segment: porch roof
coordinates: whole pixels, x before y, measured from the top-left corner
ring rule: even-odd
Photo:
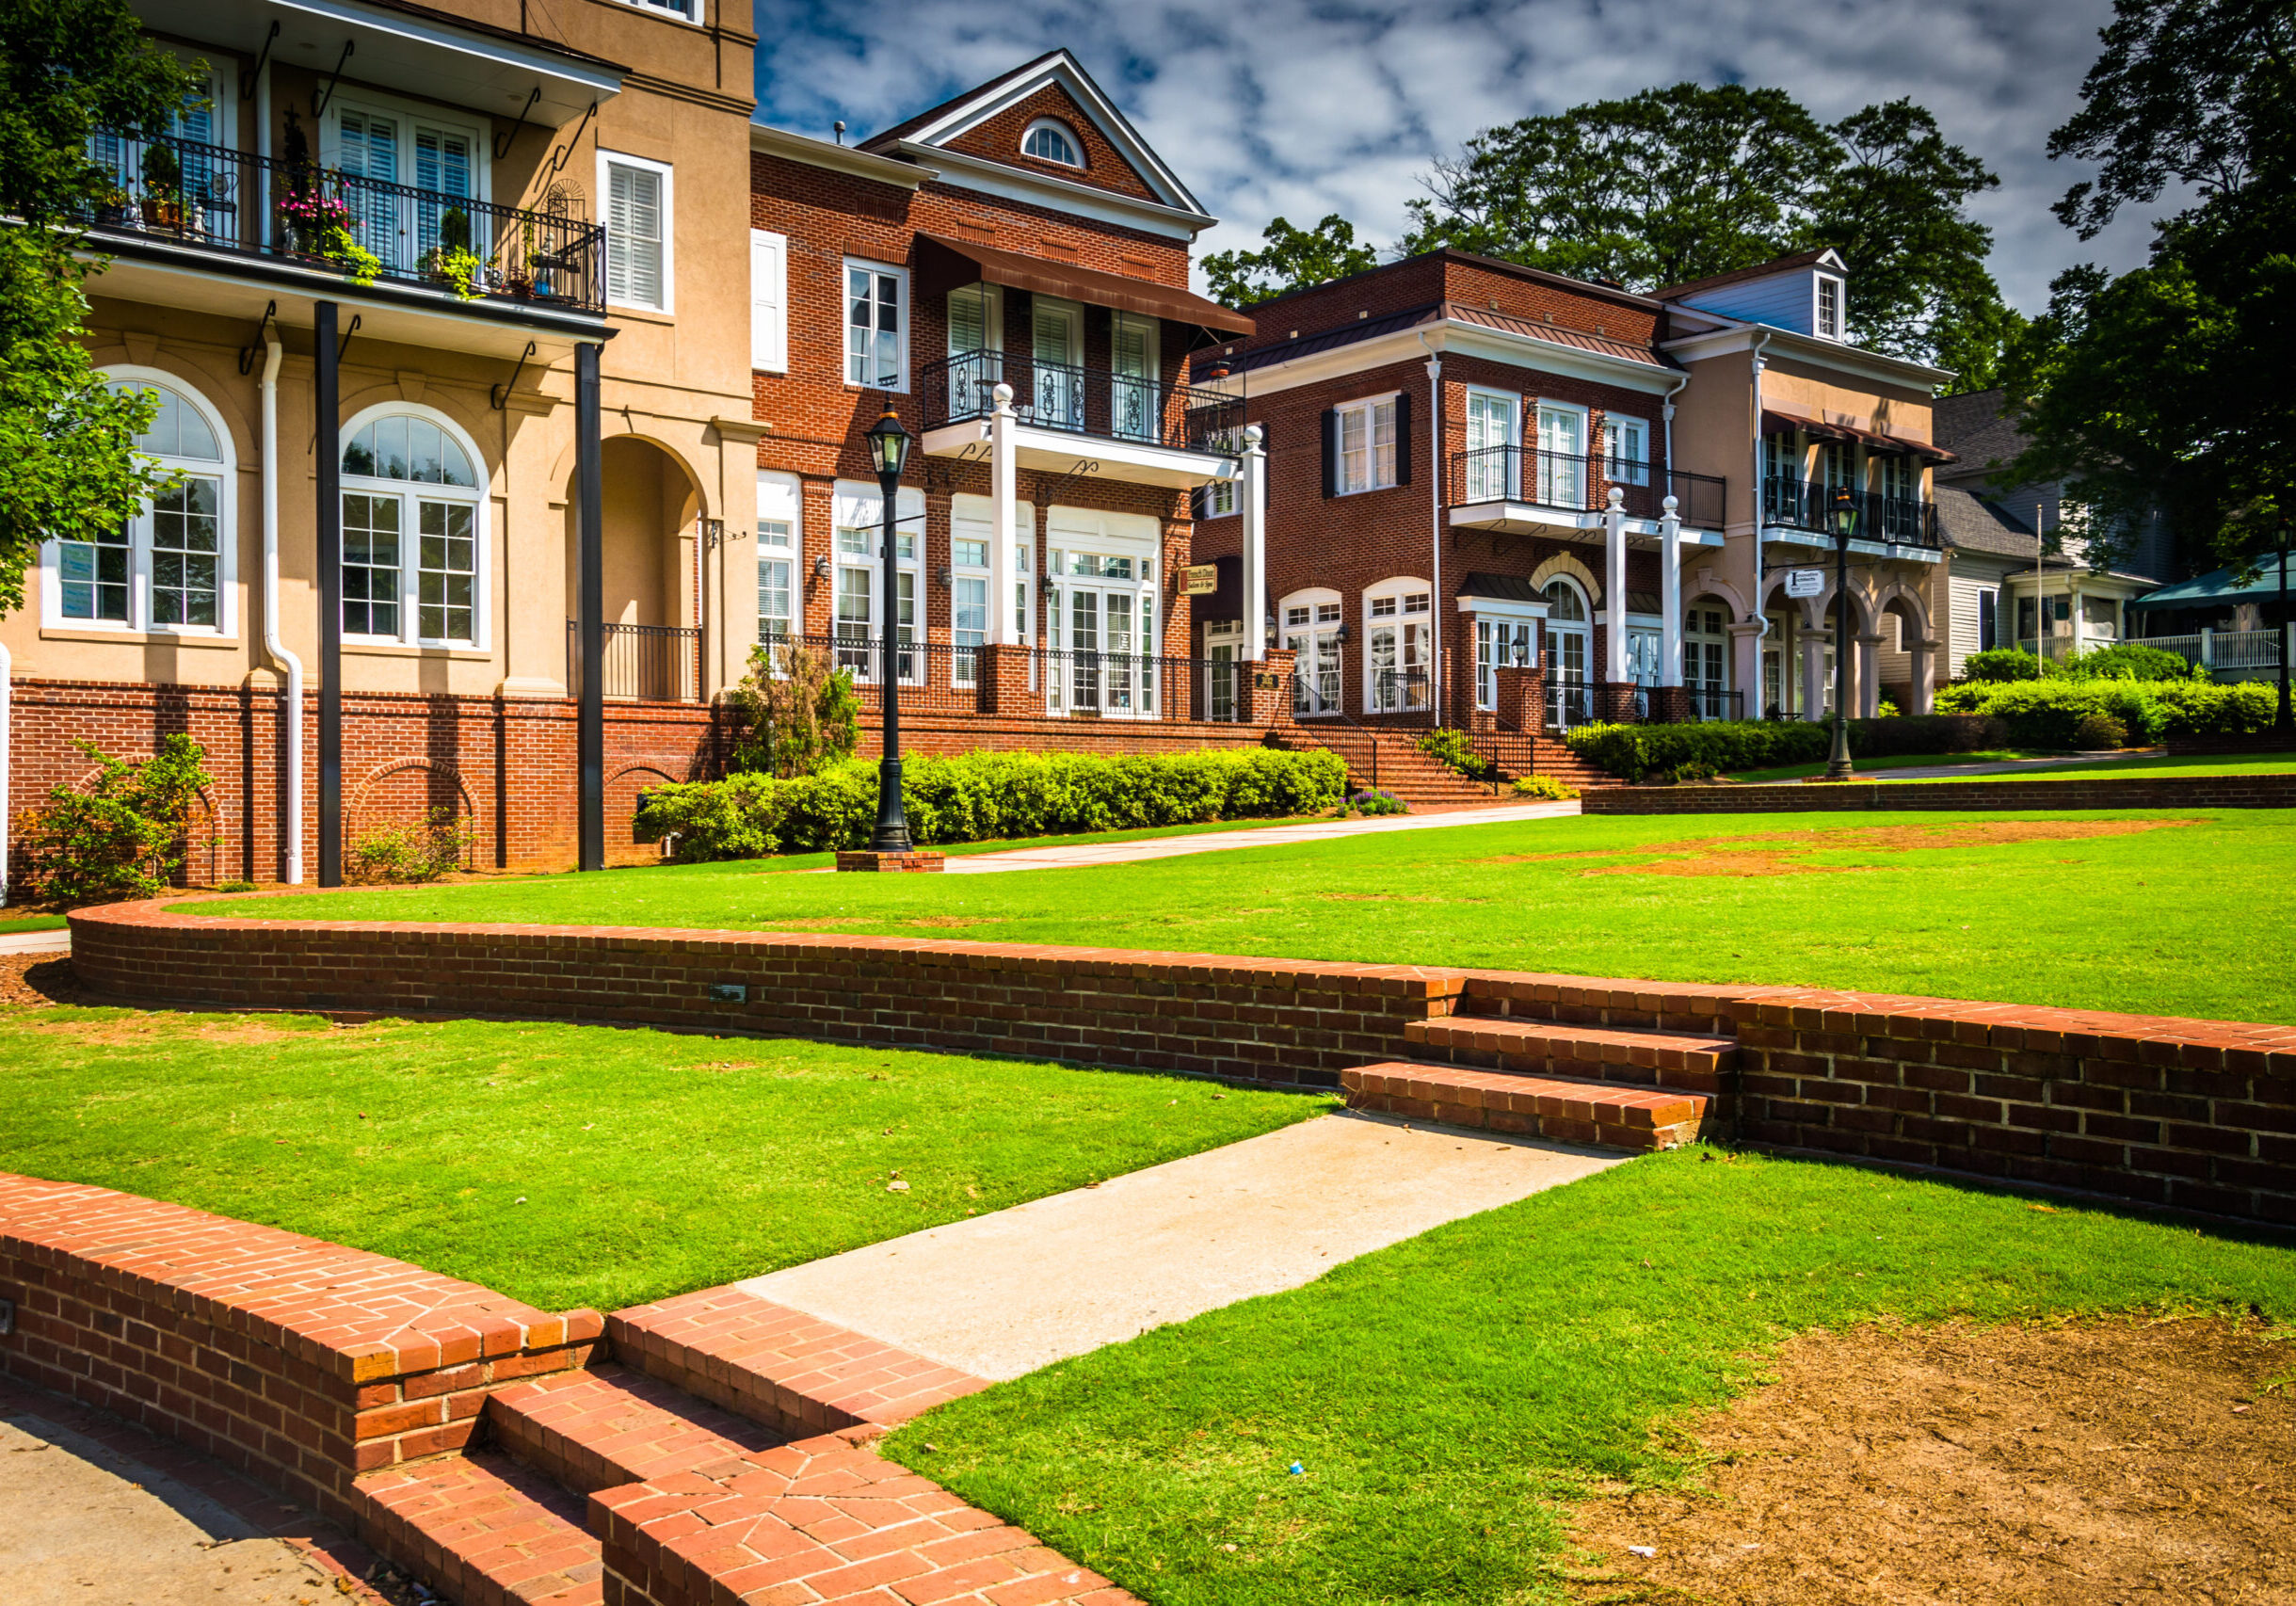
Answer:
[[[971,242],[921,233],[918,238],[919,292],[934,296],[977,281],[1201,327],[1219,338],[1254,332],[1253,319],[1186,290],[1074,265],[1023,255]]]
[[[1799,427],[1816,438],[1859,442],[1882,451],[1908,453],[1940,463],[1957,461],[1957,455],[1933,443],[1841,424],[1766,404],[1762,410],[1764,429]]]
[[[2204,606],[2215,602],[2276,599],[2281,582],[2280,570],[2284,559],[2273,554],[2258,559],[2256,575],[2245,582],[2239,581],[2240,566],[2229,566],[2156,591],[2128,604],[2132,608],[2150,609]],[[2296,565],[2290,565],[2288,580],[2291,589],[2296,589]]]

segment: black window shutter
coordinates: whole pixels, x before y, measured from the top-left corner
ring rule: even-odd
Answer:
[[[1412,443],[1411,439],[1412,393],[1406,390],[1397,393],[1395,408],[1396,485],[1408,486],[1412,481]]]
[[[1209,487],[1205,486],[1192,487],[1189,492],[1190,518],[1200,522],[1205,516],[1206,502],[1209,494]]]
[[[1322,418],[1323,450],[1323,495],[1328,499],[1338,494],[1339,445],[1339,412],[1335,410],[1325,410]]]

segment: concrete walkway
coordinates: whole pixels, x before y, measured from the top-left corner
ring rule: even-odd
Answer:
[[[70,929],[56,930],[6,934],[0,934],[0,955],[34,953],[69,953],[71,946]]]
[[[2099,763],[2120,759],[2157,756],[2160,749],[2127,751],[2109,751],[1963,764],[1893,768],[1881,767],[1860,772],[1859,779],[1877,780],[1951,779],[2040,769],[2053,769]]]
[[[1619,1164],[1622,1156],[1340,1113],[1087,1187],[738,1283],[745,1291],[979,1376],[998,1381],[1247,1298],[1302,1286],[1340,1263],[1465,1215],[1480,1213]]]
[[[1580,813],[1578,801],[1506,805],[1394,816],[1328,821],[1106,843],[1087,843],[947,857],[944,872],[971,874],[1130,863],[1237,848],[1294,844],[1348,837],[1454,827],[1501,824]]]

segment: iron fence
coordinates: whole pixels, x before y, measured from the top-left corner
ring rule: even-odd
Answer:
[[[1720,528],[1725,521],[1726,479],[1655,467],[1646,462],[1598,454],[1571,454],[1508,445],[1463,451],[1453,455],[1449,500],[1454,506],[1501,501],[1521,502],[1583,512],[1606,510],[1612,488],[1621,490],[1623,510],[1632,518],[1657,520],[1664,511],[1664,498],[1674,496],[1681,522],[1698,528]]]
[[[607,623],[602,625],[602,696],[608,700],[664,702],[699,701],[701,633],[698,628]],[[570,695],[580,696],[582,683],[582,644],[580,621],[568,619],[568,683]]]
[[[1249,718],[1249,664],[1236,661],[1104,650],[1021,648],[1003,650],[1018,654],[1022,666],[1013,686],[1049,715],[1085,718],[1233,723]],[[987,685],[990,659],[982,644],[896,637],[890,647],[899,678],[902,711],[923,715],[1015,712]],[[864,712],[880,712],[887,643],[878,637],[851,634],[782,638],[827,655],[831,670],[850,675]]]
[[[1169,380],[991,351],[975,351],[953,356],[927,366],[921,377],[926,426],[987,418],[993,410],[993,389],[1000,381],[1013,387],[1013,407],[1021,423],[1072,434],[1233,456],[1240,453],[1244,407],[1241,398]]]
[[[1937,549],[1941,544],[1935,504],[1927,498],[1892,496],[1878,491],[1852,491],[1858,517],[1853,538]],[[1762,483],[1764,523],[1814,532],[1832,539],[1830,511],[1837,488],[1796,476],[1766,475]]]

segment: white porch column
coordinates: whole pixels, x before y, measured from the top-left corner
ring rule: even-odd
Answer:
[[[1014,393],[1010,385],[1001,381],[992,388],[992,410],[989,419],[992,538],[990,543],[989,613],[987,634],[990,643],[1014,645],[1024,639],[1014,608],[1016,588],[1014,523],[1017,506],[1017,468],[1012,435],[1017,421],[1011,404]]]
[[[1738,619],[1727,626],[1732,647],[1732,687],[1742,692],[1741,706],[1744,719],[1759,719],[1767,713],[1762,657],[1766,639],[1758,621]]]
[[[1926,715],[1933,712],[1935,673],[1935,655],[1940,643],[1934,639],[1919,639],[1908,643],[1907,650],[1910,657],[1912,679],[1911,698],[1913,706],[1904,711],[1910,715]]]
[[[1857,702],[1857,718],[1877,718],[1880,699],[1879,659],[1883,636],[1877,633],[1861,633],[1855,638],[1857,652],[1853,683]]]
[[[1803,685],[1803,717],[1809,722],[1822,719],[1827,687],[1823,649],[1833,636],[1831,630],[1806,629],[1801,633]]]
[[[1267,599],[1266,571],[1266,464],[1261,427],[1248,424],[1244,432],[1241,492],[1242,534],[1242,606],[1244,617],[1244,658],[1260,662],[1265,656]]]
[[[1679,570],[1680,520],[1675,496],[1665,496],[1660,523],[1662,599],[1662,660],[1658,683],[1663,687],[1679,687],[1682,683],[1682,662],[1681,580]]]
[[[1606,661],[1602,680],[1621,683],[1630,679],[1627,651],[1627,570],[1622,489],[1613,486],[1609,492],[1609,505],[1605,517]]]

